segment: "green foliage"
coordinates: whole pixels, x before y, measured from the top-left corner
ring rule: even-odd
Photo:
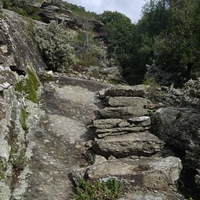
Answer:
[[[3,8],[8,9],[10,8],[12,4],[11,1],[12,0],[2,0],[3,6]]]
[[[145,84],[143,85],[150,86],[150,88],[152,88],[156,89],[160,87],[160,86],[153,77],[147,78],[149,77],[145,77],[145,79],[143,83]]]
[[[35,31],[35,38],[38,44],[38,46],[43,57],[46,62],[49,69],[55,71],[67,71],[70,69],[70,65],[71,65],[75,62],[74,57],[73,48],[70,44],[70,40],[71,41],[73,37],[72,33],[63,28],[63,24],[59,24],[55,21],[51,21],[47,28],[37,28]]]
[[[0,159],[0,180],[4,178],[5,170],[5,165],[3,160],[2,159],[1,157]]]
[[[11,137],[9,143],[11,147],[9,161],[11,163],[16,174],[19,174],[20,171],[23,170],[27,163],[26,150],[25,144],[21,143],[19,145],[18,140],[18,136],[15,132]]]
[[[40,16],[40,12],[41,12],[39,8],[33,7],[29,5],[24,5],[21,7],[13,7],[10,9],[16,12],[21,15],[32,18],[32,19],[40,21],[42,20]]]
[[[78,60],[77,63],[83,66],[88,67],[92,65],[95,66],[95,65],[99,65],[100,60],[105,60],[106,56],[106,51],[104,45],[105,44],[101,41],[97,40],[94,39],[93,25],[89,19],[85,18],[84,17],[84,21],[82,18],[83,28],[83,30],[79,30],[76,35],[71,42],[71,47],[72,45],[74,49],[74,53],[76,54]]]
[[[2,10],[0,8],[0,20],[4,18],[4,15]]]
[[[26,153],[26,149],[25,148],[21,148],[17,153],[11,155],[10,160],[15,171],[17,171],[17,173],[22,170],[23,170],[27,163],[27,158],[25,154]]]
[[[27,122],[26,122],[28,117],[28,113],[24,107],[21,111],[21,120],[20,118],[22,127],[26,133],[28,130]]]
[[[79,187],[76,188],[76,191],[75,200],[112,200],[120,198],[122,195],[123,188],[123,184],[122,183],[118,183],[115,179],[110,178],[107,182],[103,182],[97,181],[93,183],[94,182],[87,181],[83,179],[80,180],[80,184]]]
[[[183,0],[179,1],[161,0],[150,0],[145,6],[143,12],[143,18],[139,21],[138,26],[143,32],[146,35],[153,41],[149,46],[152,50],[154,54],[154,58],[156,61],[157,65],[167,72],[176,74],[171,82],[175,82],[176,86],[180,86],[186,81],[192,77],[192,73],[194,74],[198,74],[200,63],[199,50],[198,50],[200,43],[199,35],[200,27],[199,17],[200,5],[199,1],[195,0]]]
[[[122,75],[126,81],[130,84],[135,84],[142,83],[146,69],[145,65],[149,59],[149,55],[151,51],[147,45],[142,44],[143,37],[142,32],[136,25],[131,23],[131,20],[124,15],[120,13],[116,12],[106,11],[99,17],[105,24],[107,35],[108,57],[110,61],[110,66],[115,65],[116,61],[122,70]],[[147,39],[147,43],[149,42]]]
[[[100,14],[100,18],[105,25],[107,34],[108,57],[111,63],[112,58],[113,59],[116,59],[116,56],[118,61],[123,62],[123,60],[127,58],[127,53],[128,45],[130,41],[131,31],[133,27],[133,26],[130,19],[124,15],[120,13],[116,12],[106,11],[101,15]]]
[[[15,89],[16,91],[20,92],[25,95],[26,98],[35,103],[39,103],[39,100],[37,95],[37,91],[40,85],[40,84],[34,71],[33,70],[28,68],[27,71],[28,72],[28,76],[23,79],[16,84]]]
[[[92,19],[96,18],[97,15],[95,14],[97,13],[91,12],[86,11],[84,7],[75,5],[76,4],[72,4],[67,2],[63,2],[63,7],[72,11],[71,16],[76,19],[79,20],[81,20],[85,18]]]
[[[3,8],[12,10],[16,12],[21,15],[32,18],[33,19],[37,20],[41,20],[40,15],[41,11],[40,8],[34,7],[31,5],[32,1],[28,2],[30,1],[20,0],[3,0]]]

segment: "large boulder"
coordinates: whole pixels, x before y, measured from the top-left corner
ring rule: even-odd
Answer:
[[[153,133],[163,140],[171,147],[189,162],[192,168],[200,167],[199,153],[200,151],[200,139],[199,135],[200,131],[200,114],[194,110],[188,109],[182,109],[171,107],[161,108],[153,115],[152,120],[152,127]]]
[[[84,177],[88,177],[90,181],[99,180],[99,179],[103,181],[113,177],[120,181],[124,183],[125,187],[128,187],[130,191],[137,191],[143,189],[143,190],[147,189],[160,191],[163,192],[169,191],[168,192],[175,190],[175,186],[180,174],[182,168],[181,159],[174,157],[158,158],[151,158],[131,159],[109,160],[101,159],[101,161],[96,163],[91,166],[85,168],[74,170],[73,174],[73,178],[77,185],[79,184],[79,180]]]
[[[183,163],[183,169],[180,183],[180,187],[184,193],[192,195],[199,194],[200,180],[200,162],[199,158],[200,152],[200,115],[198,110],[194,110],[190,108],[183,109],[171,107],[166,107],[168,108],[163,108],[158,110],[152,118],[152,132],[156,135],[161,139],[166,142],[167,146],[173,151],[173,153],[181,158]]]

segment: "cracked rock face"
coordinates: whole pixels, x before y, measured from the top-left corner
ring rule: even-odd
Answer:
[[[200,115],[198,110],[193,109],[189,108],[182,109],[180,108],[169,107],[163,108],[158,110],[152,118],[152,126],[154,134],[167,143],[169,147],[173,150],[174,154],[178,153],[179,156],[182,160],[184,168],[182,174],[181,185],[183,192],[192,193],[189,195],[194,195],[194,193],[198,193],[198,189],[194,190],[199,186],[199,175],[200,163],[199,159],[200,139],[199,135],[200,131],[200,125],[199,123],[200,119]]]
[[[73,171],[73,178],[77,185],[80,178],[86,176],[91,180],[105,180],[112,177],[123,182],[128,192],[123,196],[121,200],[159,199],[163,200],[184,199],[177,191],[176,185],[182,169],[181,159],[163,154],[166,143],[178,148],[195,170],[199,171],[199,114],[185,111],[164,109],[155,114],[155,120],[151,121],[149,114],[149,105],[153,104],[146,98],[147,92],[147,87],[143,85],[133,86],[120,86],[112,87],[104,83],[72,78],[62,75],[55,75],[50,82],[45,82],[40,88],[40,103],[38,104],[29,101],[20,93],[15,90],[15,84],[22,78],[26,78],[27,66],[32,66],[35,72],[39,72],[46,68],[41,56],[35,46],[30,30],[31,26],[28,21],[19,15],[11,11],[4,10],[5,19],[0,20],[0,158],[6,166],[3,170],[4,178],[0,180],[0,199],[4,200],[15,199],[26,200],[45,199],[60,200],[73,199],[73,187],[69,176]],[[82,154],[92,150],[96,155],[94,164],[89,166]],[[57,11],[57,7],[50,5],[46,11],[46,17],[63,17],[67,20],[66,16],[58,16],[52,15],[52,11]],[[29,129],[24,129],[22,115],[23,108],[28,116],[25,122]],[[199,93],[195,90],[192,94],[196,97]],[[90,139],[90,145],[86,148],[85,144]],[[195,174],[196,181],[200,180],[199,175]],[[68,20],[69,25],[76,22]],[[154,126],[156,121],[159,127]]]

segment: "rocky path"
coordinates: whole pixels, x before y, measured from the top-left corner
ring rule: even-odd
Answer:
[[[102,180],[107,180],[110,178],[114,178],[123,183],[125,190],[121,200],[153,200],[157,199],[162,200],[183,200],[184,198],[179,194],[177,192],[176,184],[182,168],[181,160],[177,158],[165,153],[165,143],[157,137],[151,133],[151,120],[149,116],[149,112],[151,113],[152,102],[146,98],[147,92],[145,85],[129,86],[119,86],[113,87],[101,92],[100,97],[105,107],[98,110],[98,118],[93,121],[93,125],[95,129],[94,136],[95,138],[91,147],[96,154],[93,165],[74,170],[73,175],[74,180],[78,186],[80,178],[87,177],[89,180],[94,181],[98,179]]]
[[[19,144],[16,146],[19,150],[10,159],[11,168],[6,171],[6,179],[1,182],[4,188],[1,185],[0,200],[73,200],[73,188],[71,182],[72,179],[78,185],[80,178],[87,177],[91,180],[106,180],[112,177],[116,178],[124,184],[125,190],[121,200],[135,200],[148,199],[152,200],[156,199],[165,200],[183,200],[184,198],[178,193],[176,185],[178,179],[182,168],[181,160],[165,152],[165,142],[160,139],[151,132],[151,120],[149,116],[149,110],[152,103],[146,97],[146,89],[144,85],[136,86],[111,86],[103,83],[61,76],[55,77],[53,81],[44,84],[41,90],[41,97],[39,105],[30,101],[25,101],[22,96],[19,101],[16,95],[10,88],[4,98],[8,98],[11,101],[12,109],[6,119],[14,122],[10,128],[11,134],[18,133],[17,137],[13,143]],[[88,139],[93,139],[90,144],[88,142],[89,150],[95,151],[94,163],[90,166],[83,156],[87,149],[85,145]],[[27,133],[23,128],[22,110],[25,106],[28,117],[26,121],[28,129]],[[5,123],[2,130],[6,133],[8,127]],[[24,146],[27,148],[25,154],[21,151]]]
[[[73,198],[71,183],[69,178],[69,174],[74,169],[82,165],[84,161],[81,155],[84,150],[84,142],[88,134],[87,125],[91,124],[91,120],[94,119],[94,111],[97,110],[98,102],[96,98],[96,92],[108,86],[102,83],[96,83],[84,80],[79,80],[65,77],[61,77],[52,82],[44,85],[44,91],[42,95],[41,106],[42,110],[35,113],[35,118],[39,117],[42,119],[38,121],[38,126],[34,125],[28,136],[29,146],[33,151],[30,167],[29,185],[27,190],[23,196],[23,199],[34,200],[68,200]]]

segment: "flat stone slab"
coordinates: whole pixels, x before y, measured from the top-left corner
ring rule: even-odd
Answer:
[[[130,118],[126,120],[122,119],[112,119],[114,118],[106,119],[97,119],[93,121],[93,127],[97,128],[98,129],[109,129],[117,127],[137,127],[135,126],[147,127],[151,125],[151,120],[149,116],[143,116],[141,117],[136,117]]]
[[[144,97],[146,93],[147,87],[148,86],[142,85],[130,86],[118,85],[118,86],[110,88],[106,90],[105,89],[104,97],[107,96],[112,96],[110,97],[119,96],[124,96],[129,97],[127,96],[136,97]]]
[[[138,117],[143,116],[148,114],[148,110],[143,107],[142,108],[139,104],[138,106],[130,107],[111,107],[102,109],[98,111],[99,115],[103,118],[116,118],[127,119],[133,117]]]
[[[170,156],[165,158],[150,158],[132,159],[112,160],[104,161],[96,163],[91,166],[87,168],[82,169],[78,169],[74,171],[73,176],[77,184],[79,179],[83,177],[87,177],[91,180],[95,180],[99,179],[104,181],[112,177],[116,178],[117,180],[121,181],[126,185],[130,185],[134,187],[153,189],[164,191],[169,191],[175,186],[176,182],[179,178],[180,173],[182,169],[182,164],[180,159],[175,157]]]
[[[93,121],[93,125],[95,128],[104,129],[109,128],[113,128],[117,126],[124,120],[121,119],[98,119]]]
[[[141,106],[142,107],[148,107],[149,104],[151,104],[151,101],[145,98],[139,97],[109,97],[107,100],[107,105],[113,107],[124,107],[128,106],[137,107]]]
[[[142,132],[146,132],[145,131],[150,129],[150,127],[144,127],[146,128],[142,127],[123,127],[121,128],[104,129],[98,129],[94,132],[98,135],[98,138],[103,138],[107,136],[114,136],[128,134],[133,134],[133,133],[137,134]]]
[[[154,135],[149,132],[150,131],[144,131],[146,132],[134,133],[125,134],[123,135],[109,136],[102,139],[96,139],[96,140],[92,148],[96,152],[100,154],[108,157],[108,156],[112,155],[116,157],[124,157],[133,155],[140,156],[150,156],[159,152],[163,149],[165,143]]]

